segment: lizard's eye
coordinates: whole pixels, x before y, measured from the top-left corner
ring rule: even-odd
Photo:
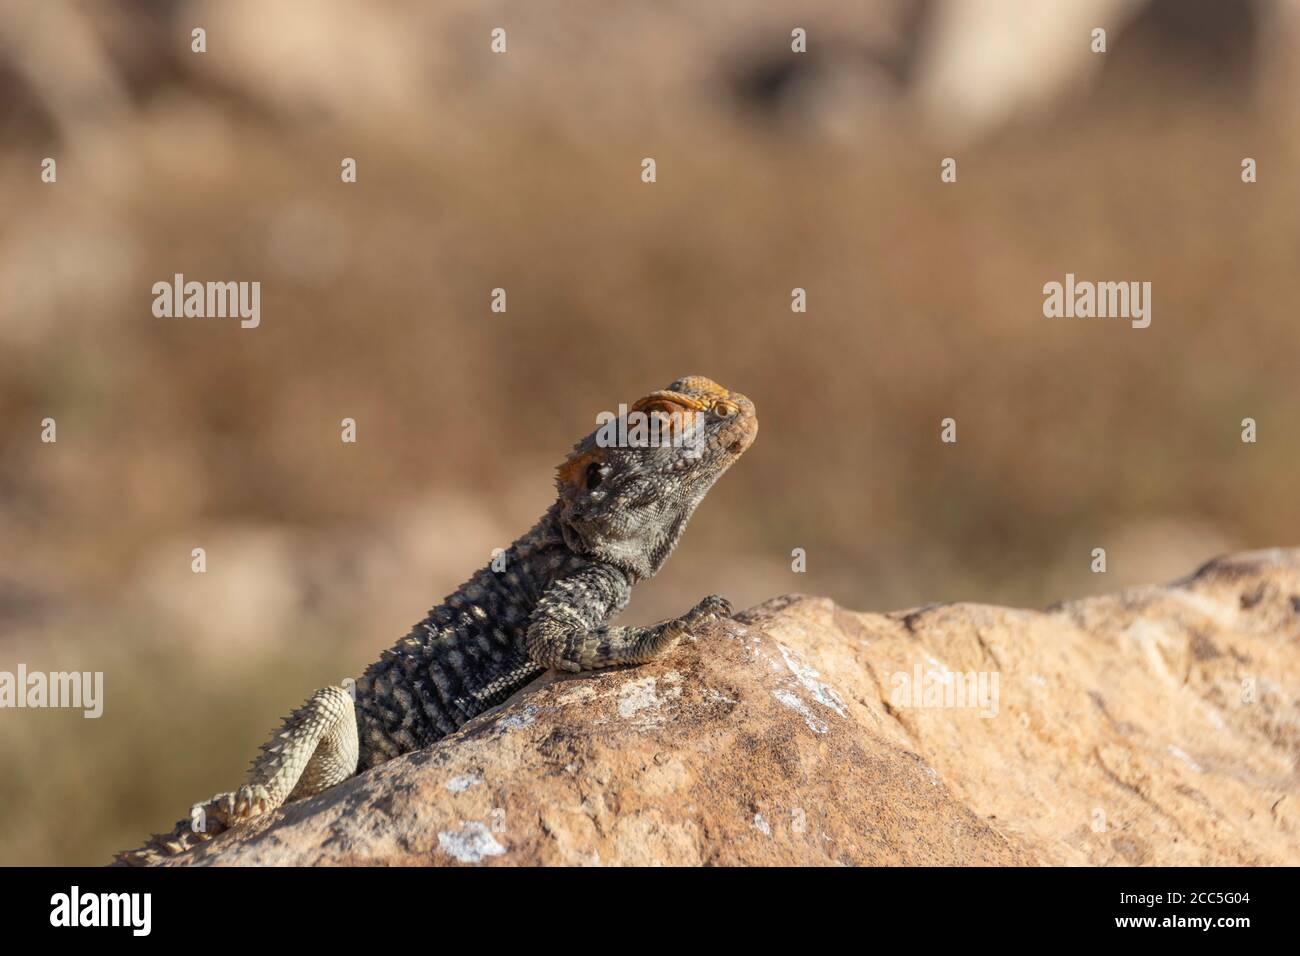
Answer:
[[[594,462],[589,465],[586,475],[586,487],[588,491],[593,490],[599,486],[605,476],[606,467],[600,463]]]
[[[737,407],[727,402],[719,401],[713,407],[714,413],[724,418],[730,417],[736,414],[738,410]]]

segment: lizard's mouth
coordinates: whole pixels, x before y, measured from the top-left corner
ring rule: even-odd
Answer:
[[[734,459],[744,453],[752,444],[757,434],[758,424],[756,417],[751,414],[743,416],[738,415],[721,440],[728,442],[725,447],[727,454]]]

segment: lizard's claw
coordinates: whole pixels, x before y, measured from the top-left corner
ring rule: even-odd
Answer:
[[[208,832],[220,832],[248,819],[262,814],[273,808],[274,804],[266,788],[260,785],[243,785],[237,791],[218,794],[205,804],[196,804],[191,812],[191,819],[203,819]]]
[[[688,613],[687,618],[689,625],[693,628],[722,619],[730,618],[733,612],[730,602],[725,598],[717,594],[708,596],[702,600]]]
[[[261,785],[244,785],[234,794],[234,814],[241,819],[251,818],[265,813],[273,807],[273,802],[266,787]]]

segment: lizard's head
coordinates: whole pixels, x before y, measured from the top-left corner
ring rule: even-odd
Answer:
[[[559,518],[566,543],[573,551],[610,563],[639,578],[651,577],[669,556],[696,507],[716,481],[752,443],[759,429],[754,405],[749,399],[702,376],[688,376],[644,397],[617,415],[605,413],[598,417],[599,428],[580,442],[557,473]]]

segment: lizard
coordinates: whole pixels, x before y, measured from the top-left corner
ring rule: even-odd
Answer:
[[[758,424],[753,402],[705,377],[685,376],[619,410],[617,432],[606,423],[578,442],[556,473],[556,499],[535,526],[457,589],[351,682],[321,689],[286,717],[251,765],[246,784],[198,804],[169,833],[153,835],[142,847],[117,854],[116,862],[143,866],[184,852],[222,832],[273,811],[285,803],[310,797],[399,755],[428,747],[507,699],[550,668],[575,672],[648,662],[670,651],[683,637],[732,614],[728,600],[713,593],[683,615],[648,627],[609,625],[627,605],[634,585],[655,575],[674,550],[693,512],[717,480],[754,442]],[[635,413],[659,427],[657,441],[627,427]]]

